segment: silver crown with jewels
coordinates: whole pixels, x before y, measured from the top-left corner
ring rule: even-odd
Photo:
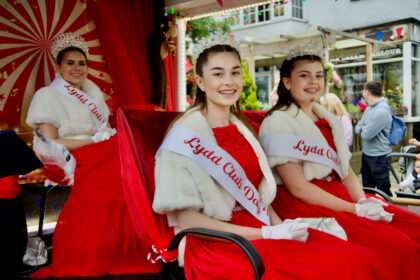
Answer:
[[[229,34],[224,34],[222,30],[218,30],[216,31],[211,31],[209,36],[206,37],[201,39],[198,43],[194,44],[193,57],[196,61],[197,60],[200,54],[205,50],[216,45],[229,45],[239,50],[239,42],[238,42],[232,38]]]
[[[84,38],[74,33],[64,33],[59,35],[52,44],[50,49],[54,59],[56,59],[59,52],[64,49],[70,47],[75,47],[80,49],[84,52],[86,56],[88,56],[88,52],[89,50],[88,45]]]
[[[296,57],[308,55],[313,55],[321,57],[323,56],[323,49],[321,45],[315,40],[310,40],[310,41],[304,44],[302,44],[298,45],[289,51],[286,57],[286,60],[290,60]]]

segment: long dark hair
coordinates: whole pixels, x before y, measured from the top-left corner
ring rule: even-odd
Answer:
[[[197,59],[195,69],[197,75],[203,78],[203,67],[207,64],[210,54],[214,54],[223,52],[234,53],[238,58],[240,62],[241,60],[240,55],[236,48],[229,45],[216,45],[204,50]],[[202,91],[197,85],[196,89],[195,100],[193,104],[190,108],[194,108],[198,106],[203,107],[201,108],[206,108],[207,104],[205,91]],[[240,101],[238,100],[235,104],[231,106],[231,112],[237,115],[241,113]]]
[[[314,55],[303,55],[305,56],[300,56],[293,58],[289,60],[284,60],[281,66],[280,71],[280,77],[279,84],[277,88],[278,100],[276,104],[271,108],[267,115],[270,115],[272,112],[281,108],[283,110],[287,110],[293,102],[296,106],[301,107],[293,98],[289,90],[288,90],[283,82],[283,77],[290,78],[292,72],[296,66],[297,62],[301,61],[318,62],[323,64],[321,57]]]
[[[229,45],[216,45],[204,50],[198,57],[196,63],[195,70],[197,75],[203,78],[203,67],[207,64],[210,55],[223,52],[231,53],[235,54],[238,58],[239,62],[241,62],[241,58],[239,53],[237,49]],[[243,114],[241,108],[240,99],[238,99],[236,103],[230,107],[230,111],[242,121],[247,127],[251,132],[255,134],[255,132],[253,128],[246,119]],[[196,89],[195,100],[193,104],[189,109],[196,108],[194,107],[199,107],[203,109],[207,107],[206,93],[197,86]]]

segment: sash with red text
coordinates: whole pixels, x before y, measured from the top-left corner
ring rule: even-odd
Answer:
[[[337,154],[328,144],[306,137],[298,135],[286,134],[279,133],[277,134],[266,134],[260,136],[260,140],[263,146],[267,156],[281,156],[315,162],[330,167],[336,171],[338,175],[342,178],[342,169]]]
[[[160,147],[156,155],[163,149],[177,153],[192,159],[197,163],[212,177],[250,213],[255,217],[266,225],[270,225],[270,220],[268,211],[268,207],[263,206],[261,203],[259,193],[253,185],[248,179],[243,169],[238,162],[223,149],[203,136],[188,128],[174,125],[168,133],[164,141]]]
[[[72,101],[81,103],[87,106],[87,107],[91,113],[91,117],[95,124],[99,127],[106,122],[104,115],[94,99],[82,91],[76,88],[64,80],[61,76],[57,75],[50,85],[50,86],[57,90]]]

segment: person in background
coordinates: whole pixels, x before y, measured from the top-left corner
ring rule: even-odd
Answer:
[[[13,280],[18,279],[18,274],[19,270],[22,266],[22,262],[28,240],[26,219],[22,202],[21,194],[22,190],[18,182],[18,175],[24,175],[35,169],[42,167],[42,164],[23,140],[16,135],[15,131],[10,130],[9,122],[4,112],[0,111],[0,239],[2,243],[0,246],[0,279],[8,279]]]
[[[419,148],[420,148],[420,141],[416,140],[418,139],[413,138],[409,140],[409,145],[413,145]],[[416,159],[420,160],[420,154],[417,154]]]
[[[390,184],[388,163],[386,157],[392,150],[391,145],[387,137],[390,133],[392,121],[392,116],[388,109],[387,101],[382,95],[382,85],[376,81],[369,81],[365,86],[363,93],[363,97],[369,106],[358,123],[355,128],[355,133],[361,135],[363,147],[361,169],[363,186],[372,188],[376,187],[390,196],[394,195],[390,191],[391,184]]]
[[[420,183],[420,159],[416,159],[412,173],[407,175],[406,179],[403,181],[398,185],[398,189],[404,192],[408,192],[420,194],[420,186],[416,186]]]
[[[351,118],[349,113],[348,113],[340,99],[334,93],[328,93],[320,97],[320,104],[326,108],[330,112],[337,116],[341,122],[343,127],[346,140],[347,146],[351,147],[353,140],[353,128]]]
[[[324,63],[324,70],[326,73],[327,85],[326,89],[327,89],[326,93],[333,93],[341,97],[343,95],[344,87],[343,82],[339,75],[334,68],[333,64],[329,62],[325,62],[327,63]],[[323,61],[326,61],[326,58],[324,56]]]
[[[167,107],[168,81],[167,75],[163,61],[170,55],[175,55],[176,49],[175,39],[177,35],[178,31],[176,24],[170,17],[162,17],[161,19],[160,26],[154,29],[147,39],[146,43],[148,59],[152,82],[152,103],[164,109]]]
[[[323,92],[325,84],[323,64],[321,58],[322,50],[311,44],[298,47],[290,52],[281,67],[281,79],[278,89],[279,101],[270,111],[260,127],[260,140],[263,145],[278,185],[276,197],[271,205],[282,219],[293,219],[299,217],[334,217],[344,229],[348,236],[348,243],[360,245],[373,252],[381,258],[381,263],[385,264],[386,270],[393,279],[418,279],[416,267],[420,266],[420,216],[414,213],[385,202],[378,198],[365,194],[361,185],[350,164],[351,155],[346,143],[341,123],[338,118],[316,102]]]

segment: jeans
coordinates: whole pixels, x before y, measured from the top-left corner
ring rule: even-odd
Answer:
[[[364,187],[374,188],[375,186],[382,191],[391,196],[393,195],[390,190],[389,169],[388,163],[385,155],[377,156],[368,156],[362,153],[362,162],[361,166],[362,182]]]

